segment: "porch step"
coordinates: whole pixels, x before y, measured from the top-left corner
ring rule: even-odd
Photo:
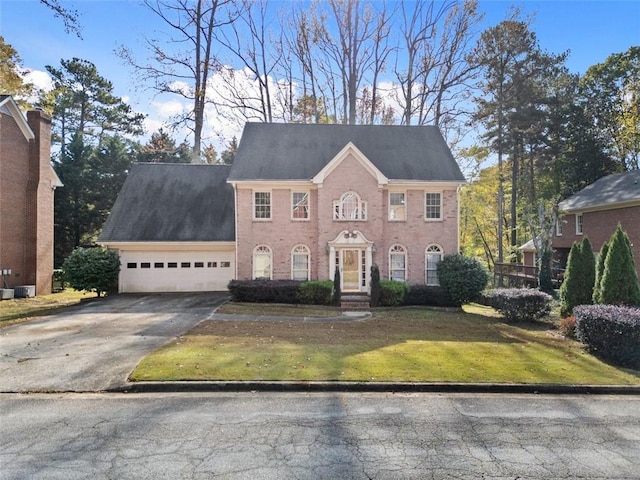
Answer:
[[[370,311],[370,296],[362,294],[360,295],[341,295],[341,301],[340,306],[343,311]]]

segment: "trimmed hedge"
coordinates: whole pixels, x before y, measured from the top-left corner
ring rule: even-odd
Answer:
[[[380,280],[380,297],[379,306],[398,306],[403,304],[406,293],[409,291],[409,286],[404,282],[389,280]]]
[[[228,283],[228,288],[231,294],[232,300],[237,302],[260,303],[288,303],[292,304],[301,303],[298,295],[302,282],[293,280],[233,280]]]
[[[575,308],[574,313],[576,320],[576,337],[598,356],[619,366],[628,367],[640,370],[640,308],[610,305],[583,305]]]
[[[404,305],[420,305],[442,307],[459,307],[462,305],[453,301],[443,287],[438,286],[416,285],[411,285],[408,292],[405,296],[404,301]]]
[[[508,321],[535,321],[550,313],[551,309],[552,296],[539,290],[523,288],[512,288],[508,289],[496,289],[491,292],[491,306],[503,314],[504,318]]]
[[[305,304],[326,305],[332,305],[332,292],[334,284],[331,280],[326,280],[324,281],[310,281],[302,283],[299,287],[298,297],[301,303]]]

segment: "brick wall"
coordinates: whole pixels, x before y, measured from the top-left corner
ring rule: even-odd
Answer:
[[[563,232],[562,236],[553,235],[553,249],[570,249],[574,241],[581,241],[584,235],[588,236],[595,252],[598,253],[603,243],[609,240],[619,223],[629,236],[637,269],[640,271],[640,206],[621,208],[583,213],[583,235],[576,235],[576,214],[570,214],[563,217]]]
[[[258,245],[264,244],[269,246],[273,253],[273,279],[288,279],[291,275],[291,250],[295,245],[304,244],[311,249],[311,279],[329,279],[330,266],[327,245],[343,230],[358,230],[370,241],[374,242],[375,250],[372,261],[380,266],[382,278],[388,278],[388,258],[390,246],[400,243],[408,251],[407,274],[409,283],[424,283],[424,259],[426,246],[437,243],[446,253],[456,253],[458,248],[457,213],[457,189],[436,189],[427,191],[440,192],[443,197],[443,219],[438,221],[424,221],[424,188],[406,190],[407,216],[406,221],[388,222],[388,188],[379,188],[377,180],[350,154],[326,177],[321,187],[311,190],[310,221],[291,220],[291,191],[303,189],[276,187],[255,189],[272,191],[272,221],[252,220],[252,196],[254,188],[237,188],[237,231],[238,279],[252,278],[252,250]],[[356,192],[367,205],[367,221],[338,221],[333,219],[333,202],[349,191]]]
[[[4,113],[0,114],[0,267],[12,269],[12,275],[5,278],[9,287],[21,285],[36,285],[36,294],[51,293],[51,279],[53,267],[53,205],[52,174],[50,166],[50,119],[41,112],[34,111],[28,113],[28,123],[37,138],[31,141],[26,138],[13,117]]]

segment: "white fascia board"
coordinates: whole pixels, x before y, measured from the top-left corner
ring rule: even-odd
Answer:
[[[375,178],[378,183],[379,188],[380,187],[389,183],[389,179],[361,152],[352,142],[349,142],[334,158],[313,177],[312,182],[319,185],[323,184],[325,180],[335,168],[347,158],[349,154],[352,154],[357,161]]]
[[[30,141],[35,139],[35,134],[31,129],[29,125],[25,116],[17,105],[14,99],[10,95],[0,103],[0,107],[4,107],[8,113],[14,120],[17,124],[26,139]]]
[[[636,199],[623,202],[610,203],[597,205],[592,205],[584,207],[579,207],[567,209],[564,209],[559,205],[560,212],[564,214],[578,214],[585,213],[618,209],[632,207],[636,206],[640,206],[640,199]]]
[[[101,241],[99,244],[108,248],[123,251],[162,251],[166,250],[177,251],[234,251],[236,247],[235,242],[133,242],[111,241]]]
[[[260,189],[279,189],[284,188],[288,189],[293,188],[299,188],[307,190],[317,188],[311,182],[310,180],[257,180],[240,181],[227,181],[235,188]]]
[[[388,189],[456,189],[467,184],[467,182],[461,181],[445,181],[401,180],[389,180]]]

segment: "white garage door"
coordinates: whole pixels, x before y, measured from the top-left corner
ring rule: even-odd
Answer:
[[[235,253],[231,251],[202,251],[120,251],[121,270],[119,283],[121,293],[145,292],[208,291],[222,291],[227,290],[227,284],[233,279],[235,272]]]

